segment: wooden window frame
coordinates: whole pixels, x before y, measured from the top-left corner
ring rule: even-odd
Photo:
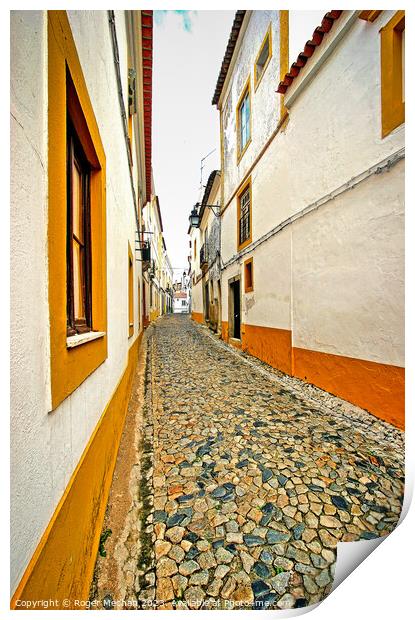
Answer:
[[[130,243],[128,243],[128,336],[129,338],[134,335],[134,262],[133,255],[131,249]]]
[[[241,186],[238,190],[237,195],[237,250],[239,251],[243,249],[249,245],[252,241],[252,190],[251,177],[249,177]],[[249,188],[249,196],[250,200],[249,205],[249,220],[250,224],[249,231],[249,237],[240,244],[240,228],[241,206],[241,198],[246,192],[247,188]]]
[[[251,143],[252,139],[252,102],[250,82],[250,75],[245,84],[237,104],[236,113],[237,147],[237,163],[239,163],[247,149]],[[241,114],[240,114],[242,103],[248,93],[250,114],[249,117],[249,138],[244,146],[241,150]]]
[[[253,261],[253,257],[250,258],[244,261],[244,289],[245,293],[248,293],[253,292],[254,288],[254,280]],[[248,284],[247,273],[250,269],[250,284]]]
[[[90,166],[83,150],[69,114],[67,118],[67,336],[71,336],[92,331],[92,309],[91,254],[90,207]],[[83,204],[83,224],[84,238],[83,245],[79,239],[79,244],[84,246],[84,282],[82,286],[84,299],[85,319],[75,318],[75,302],[73,258],[73,242],[75,235],[73,231],[72,182],[72,162],[78,162],[81,168]]]
[[[48,50],[48,243],[50,346],[50,410],[54,409],[68,396],[77,389],[82,382],[104,362],[107,357],[106,247],[106,210],[105,187],[106,162],[105,154],[66,11],[48,11],[47,36]],[[91,298],[91,331],[68,337],[67,332],[67,168],[67,115],[69,115],[90,167]]]
[[[260,83],[265,72],[272,57],[272,24],[270,23],[267,30],[262,42],[258,53],[255,60],[254,67],[254,91],[256,91]],[[266,61],[262,69],[261,73],[258,78],[258,62],[266,44],[267,40],[268,40],[269,53]]]
[[[405,11],[398,11],[380,31],[381,39],[381,108],[382,138],[386,137],[395,129],[405,122],[405,103],[402,99],[403,76],[402,57],[402,33],[405,28]]]

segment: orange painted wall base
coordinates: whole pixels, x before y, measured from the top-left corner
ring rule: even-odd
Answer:
[[[242,349],[246,352],[258,358],[272,366],[290,375],[292,374],[292,355],[291,334],[290,330],[272,328],[245,324],[242,328]]]
[[[142,332],[130,348],[127,366],[89,441],[61,499],[13,596],[11,603],[11,609],[19,609],[21,605],[20,601],[46,601],[50,599],[58,601],[54,608],[76,609],[75,600],[84,601],[88,599],[104,516],[121,436],[130,395],[134,371],[138,360],[138,352],[142,336]],[[65,599],[69,601],[68,605],[63,604]]]
[[[192,312],[191,315],[192,319],[201,324],[204,324],[204,318],[202,313]]]
[[[405,368],[375,362],[292,347],[292,336],[289,330],[243,324],[241,330],[241,348],[239,342],[229,337],[228,323],[222,321],[222,340],[252,355],[287,374],[295,376],[341,398],[365,409],[377,417],[399,428],[404,429]]]
[[[379,418],[399,428],[404,430],[405,369],[401,367],[303,349],[293,348],[294,375],[367,410]]]

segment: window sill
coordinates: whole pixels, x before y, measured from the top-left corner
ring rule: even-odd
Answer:
[[[67,337],[66,341],[66,345],[68,349],[73,348],[100,338],[104,337],[106,334],[106,332],[90,331],[92,332],[88,332],[81,334],[77,334],[73,336]]]
[[[255,67],[254,71],[254,91],[255,93],[260,84],[264,74],[267,68],[272,56],[270,55],[267,60],[264,66],[259,77],[257,77],[257,71]]]
[[[238,166],[243,157],[250,144],[251,144],[252,138],[250,137],[248,141],[242,150],[238,152],[237,157],[237,164]]]

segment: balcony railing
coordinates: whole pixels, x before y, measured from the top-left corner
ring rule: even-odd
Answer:
[[[142,269],[144,271],[148,270],[151,265],[151,251],[149,242],[144,242],[141,248]]]
[[[207,267],[208,264],[207,249],[205,245],[206,244],[203,244],[200,250],[200,268]]]

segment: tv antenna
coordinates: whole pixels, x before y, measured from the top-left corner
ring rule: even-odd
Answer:
[[[203,180],[203,170],[204,166],[203,162],[213,153],[216,151],[216,148],[214,149],[204,157],[201,159],[200,164],[200,188],[204,187],[203,186],[202,182]]]

